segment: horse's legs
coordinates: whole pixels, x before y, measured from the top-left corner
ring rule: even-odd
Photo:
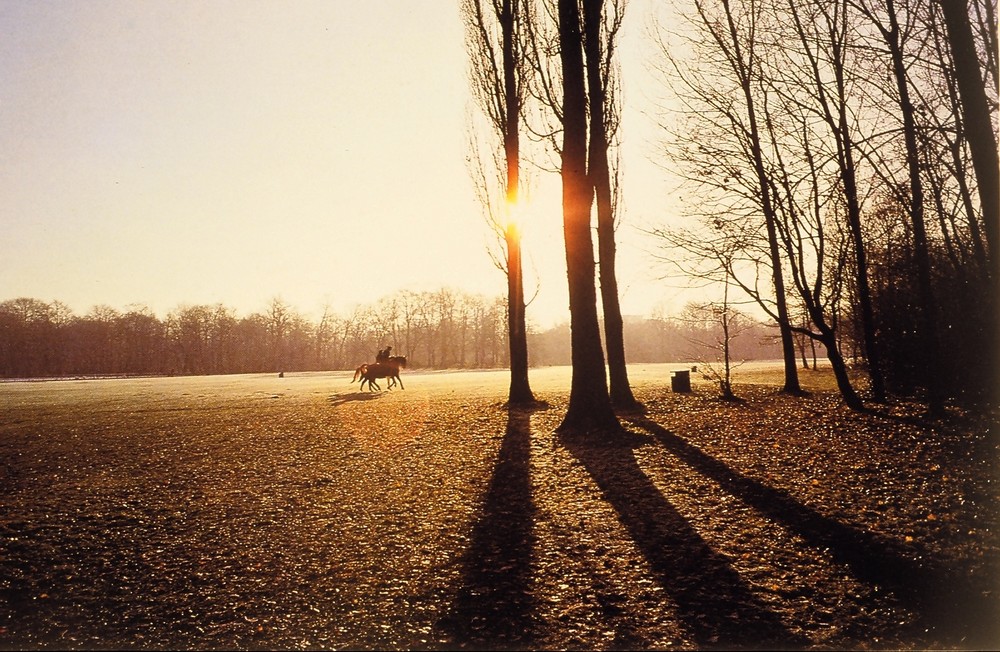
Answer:
[[[405,389],[405,388],[402,383],[400,376],[397,373],[393,378],[393,382],[399,381],[398,382],[399,384],[401,389]]]

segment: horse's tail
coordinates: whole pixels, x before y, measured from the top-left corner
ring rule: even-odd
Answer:
[[[363,376],[367,370],[367,364],[363,364],[357,368],[355,372],[354,377],[351,382],[357,381],[359,377]]]

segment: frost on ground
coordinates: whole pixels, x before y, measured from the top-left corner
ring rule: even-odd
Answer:
[[[803,399],[777,395],[774,385],[736,383],[742,403],[724,403],[697,373],[692,394],[671,393],[668,364],[630,369],[636,395],[648,411],[624,416],[625,435],[561,437],[553,433],[566,409],[569,369],[532,370],[532,387],[545,406],[507,413],[505,372],[404,372],[405,391],[361,393],[344,373],[0,384],[0,648],[543,648],[994,648],[998,647],[997,422],[954,409],[947,420],[927,424],[915,404],[898,403],[861,416],[842,407],[824,372],[802,372],[813,394]],[[777,376],[748,366],[741,377],[759,384]]]

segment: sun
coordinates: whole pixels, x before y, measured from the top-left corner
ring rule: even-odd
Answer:
[[[509,235],[519,238],[524,228],[530,222],[531,210],[530,202],[526,199],[520,198],[513,201],[507,201],[505,206],[506,214],[506,221],[505,225],[506,231]]]

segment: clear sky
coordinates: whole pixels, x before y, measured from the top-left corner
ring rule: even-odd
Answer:
[[[490,237],[466,169],[466,113],[469,108],[464,37],[456,2],[445,0],[368,1],[148,0],[140,1],[0,0],[0,301],[21,296],[63,301],[81,315],[98,303],[122,309],[133,303],[146,304],[161,316],[178,305],[222,302],[247,315],[279,297],[310,316],[327,304],[341,313],[402,289],[433,290],[445,287],[493,296],[505,294],[505,280],[485,253]],[[619,277],[625,314],[647,314],[677,292],[660,279],[646,250],[655,246],[635,227],[671,217],[664,174],[650,159],[656,144],[648,111],[644,55],[644,1],[631,3],[623,53],[626,212],[619,233]],[[538,203],[524,236],[530,270],[537,270],[539,293],[527,317],[544,326],[569,317],[556,176],[536,180]]]

